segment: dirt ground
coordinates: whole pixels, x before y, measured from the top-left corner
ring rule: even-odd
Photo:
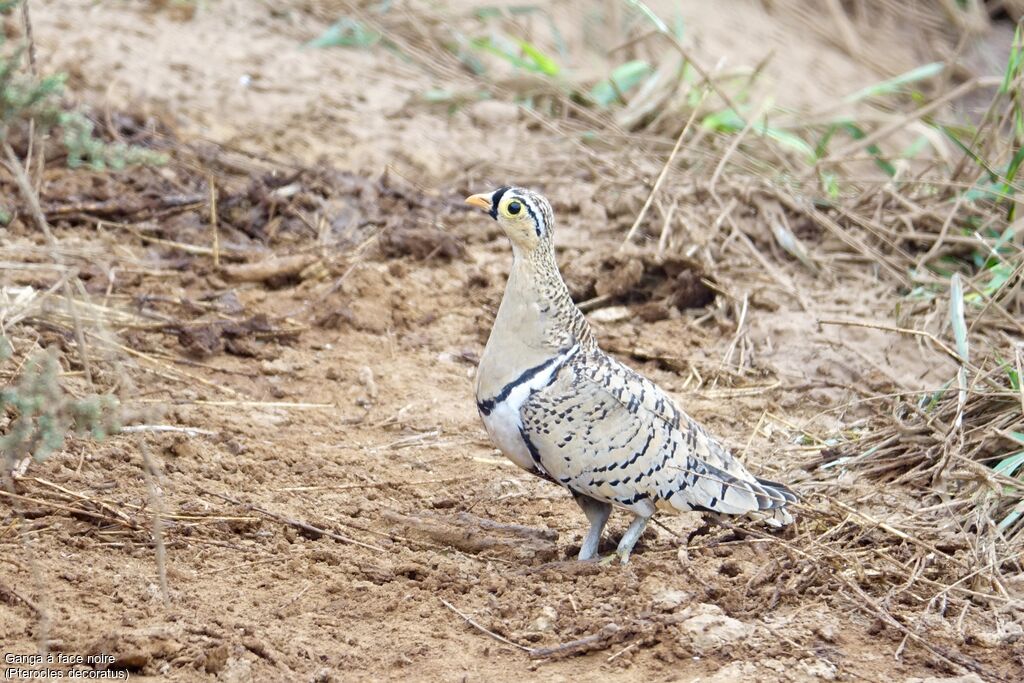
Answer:
[[[92,295],[150,320],[118,330],[132,358],[139,423],[188,429],[123,434],[100,443],[80,440],[27,471],[18,484],[32,552],[46,590],[39,590],[14,522],[0,529],[0,651],[35,653],[40,625],[32,604],[47,608],[53,652],[113,655],[134,680],[676,680],[681,681],[950,680],[958,673],[897,631],[788,572],[784,557],[756,535],[717,533],[685,543],[698,518],[667,519],[646,533],[627,567],[572,562],[587,524],[567,493],[517,470],[488,443],[474,408],[473,375],[510,266],[510,252],[493,221],[460,205],[464,195],[507,183],[541,185],[555,205],[560,260],[577,299],[611,296],[591,314],[604,346],[672,392],[684,408],[730,442],[752,470],[812,496],[817,485],[803,467],[832,433],[858,427],[870,413],[857,400],[900,387],[911,392],[943,385],[955,366],[910,339],[882,331],[819,324],[823,317],[900,321],[883,284],[868,269],[856,280],[789,266],[769,270],[735,244],[717,271],[690,259],[658,264],[638,252],[616,253],[648,189],[610,186],[584,171],[583,153],[559,142],[514,106],[471,106],[451,111],[421,101],[423,92],[443,84],[385,49],[303,50],[341,4],[210,1],[191,14],[172,5],[57,1],[33,5],[38,56],[47,70],[69,73],[69,89],[125,130],[145,138],[151,125],[217,173],[223,211],[252,216],[250,234],[226,226],[220,237],[225,267],[179,246],[211,244],[204,210],[166,211],[161,197],[199,192],[180,164],[118,177],[87,171],[61,176],[66,196],[83,203],[113,201],[132,191],[164,208],[149,213],[157,240],[144,239],[117,215],[91,230],[59,222],[56,231],[82,263]],[[703,60],[751,64],[774,52],[768,71],[779,99],[796,108],[877,82],[879,76],[752,1],[721,8],[692,2],[681,9]],[[946,623],[936,623],[933,640],[977,663],[994,680],[1023,680],[1022,646],[972,614],[963,639]],[[160,471],[169,596],[161,598],[141,449],[150,451]],[[252,276],[240,261],[259,251],[298,255],[298,265],[273,278]],[[3,239],[26,259],[45,260],[35,235],[11,233]],[[3,284],[49,287],[53,276],[39,271],[10,271]],[[844,501],[854,505],[872,486],[851,476],[844,484]],[[614,514],[603,550],[610,550],[628,520]],[[61,342],[59,333],[44,331],[17,351]],[[555,18],[571,17],[584,2],[556,6]],[[640,277],[623,276],[629,259],[646,265]],[[535,169],[559,143],[554,168]],[[688,240],[707,241],[706,226],[695,226]],[[734,321],[746,301],[742,336]],[[759,247],[776,264],[768,238]],[[592,635],[570,651],[557,647]]]

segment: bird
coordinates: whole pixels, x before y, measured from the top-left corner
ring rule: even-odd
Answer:
[[[476,372],[476,403],[487,434],[502,453],[520,468],[567,489],[590,524],[579,551],[578,560],[595,560],[604,528],[614,507],[634,514],[613,555],[602,559],[627,564],[638,539],[655,512],[677,513],[690,511],[758,517],[770,526],[781,527],[794,521],[788,506],[799,499],[786,485],[752,475],[723,443],[678,407],[675,401],[653,382],[601,350],[591,325],[573,301],[556,262],[553,239],[554,213],[546,197],[522,187],[503,186],[491,192],[471,195],[465,203],[483,209],[497,221],[511,245],[513,260],[502,299]]]

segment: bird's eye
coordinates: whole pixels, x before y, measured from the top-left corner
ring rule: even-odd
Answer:
[[[513,216],[519,214],[522,208],[521,204],[517,201],[513,201],[508,204],[507,209],[508,214],[513,215]]]

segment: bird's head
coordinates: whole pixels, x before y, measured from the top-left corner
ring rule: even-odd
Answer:
[[[543,196],[523,188],[504,186],[492,192],[472,195],[466,199],[466,203],[487,210],[490,216],[497,221],[514,246],[526,256],[541,247],[550,247],[552,238],[553,214],[550,204]]]

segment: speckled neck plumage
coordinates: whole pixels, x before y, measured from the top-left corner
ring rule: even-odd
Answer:
[[[544,245],[528,255],[515,254],[512,273],[517,279],[514,290],[511,274],[506,292],[526,288],[528,295],[534,298],[539,314],[537,324],[543,330],[544,340],[547,345],[557,349],[577,343],[586,348],[596,347],[596,340],[589,323],[574,302],[556,264],[554,250],[549,238]]]
[[[514,247],[513,263],[503,296],[481,364],[494,370],[478,375],[478,394],[488,396],[497,393],[524,368],[533,367],[577,344],[585,352],[597,348],[595,337],[586,318],[575,304],[556,264],[554,250],[549,237],[538,247],[528,254]]]

